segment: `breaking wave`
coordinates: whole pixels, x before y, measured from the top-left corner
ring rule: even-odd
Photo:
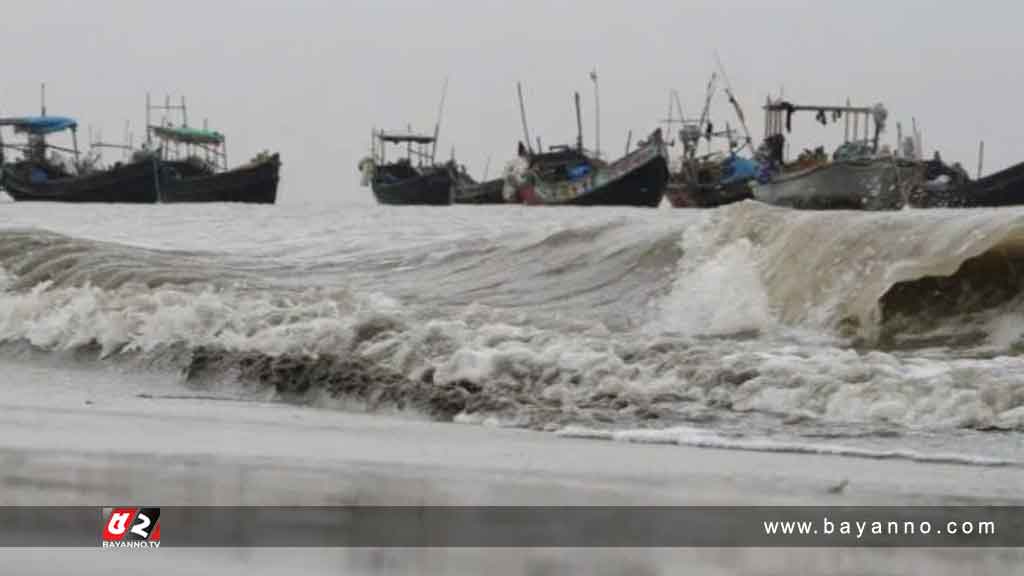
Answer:
[[[86,351],[108,360],[126,359],[179,370],[188,387],[210,388],[227,379],[290,401],[342,400],[369,409],[392,407],[417,410],[439,418],[556,430],[571,426],[593,429],[675,428],[683,425],[726,426],[759,418],[783,426],[825,422],[858,423],[870,429],[925,428],[1024,429],[1024,292],[1019,271],[1024,264],[1024,211],[906,211],[894,213],[798,212],[748,202],[712,211],[662,211],[634,218],[581,210],[578,223],[511,227],[492,233],[454,234],[372,251],[335,245],[301,245],[301,257],[282,248],[273,257],[149,249],[25,229],[0,231],[0,342],[49,351]]]

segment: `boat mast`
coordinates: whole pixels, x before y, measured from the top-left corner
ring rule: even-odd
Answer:
[[[72,138],[73,146],[73,151],[76,163],[77,164],[79,160],[79,152],[77,136],[77,127],[73,126],[71,129]]]
[[[700,127],[703,131],[709,118],[709,111],[712,98],[715,91],[717,78],[717,73],[712,73],[707,85],[706,90],[704,107],[703,107],[700,119]]]
[[[680,122],[684,122],[684,117],[683,108],[682,108],[678,90],[673,90],[672,93],[673,98],[674,98],[678,114],[679,114]]]
[[[672,135],[673,111],[673,96],[675,92],[674,90],[670,90],[669,94],[668,111],[665,122],[665,127],[666,133],[671,139]],[[627,143],[627,154],[629,146]]]
[[[531,141],[528,129],[523,95],[521,83],[517,82],[518,101],[521,115],[521,121],[524,134],[525,142],[528,152],[533,153]],[[543,152],[540,148],[540,144],[538,139],[538,152]]]
[[[594,67],[590,73],[590,77],[594,85],[595,109],[595,157],[599,159],[601,155],[600,136],[600,111],[599,88],[598,77],[596,67]]]
[[[734,95],[727,75],[718,53],[716,51],[715,56],[717,65],[722,75],[725,91],[729,100],[732,105],[744,131],[747,146],[753,147],[751,135],[746,123],[744,114],[740,105]]]
[[[437,147],[437,140],[439,136],[439,132],[442,118],[448,84],[448,77],[446,76],[444,80],[441,98],[438,111],[437,120],[435,126],[434,137],[431,155],[431,164],[433,164],[435,159]]]
[[[713,72],[708,82],[706,89],[705,101],[699,122],[698,130],[698,134],[706,134],[706,130],[709,120],[710,110],[710,106],[712,98],[716,89],[717,81],[717,73]],[[700,138],[698,135],[690,154],[691,160],[698,152]],[[708,138],[708,150],[710,154],[710,138]]]
[[[984,156],[984,142],[982,139],[979,144],[978,162],[977,171],[977,177],[979,180],[982,176],[982,172]]]
[[[580,107],[580,97],[578,92],[574,92],[575,109],[578,129],[577,142],[577,149],[582,152],[583,149],[582,122]]]

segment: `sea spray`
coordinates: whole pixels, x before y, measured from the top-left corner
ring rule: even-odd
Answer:
[[[423,237],[388,244],[394,232],[384,220],[373,221],[378,230],[353,222],[350,232],[331,223],[337,239],[323,233],[328,224],[313,217],[307,239],[273,240],[264,229],[250,229],[252,248],[222,253],[181,248],[192,244],[166,225],[161,249],[28,229],[0,230],[0,265],[7,281],[0,295],[0,341],[53,351],[93,350],[109,362],[132,357],[180,370],[187,385],[202,387],[226,379],[273,391],[282,400],[307,402],[319,396],[356,397],[373,410],[390,404],[421,410],[437,418],[504,422],[545,429],[571,424],[622,429],[693,423],[711,427],[767,417],[783,428],[795,422],[854,427],[895,426],[935,429],[1021,429],[1024,400],[1024,364],[1018,356],[1019,335],[1005,319],[1024,312],[1014,270],[1022,252],[1020,212],[907,211],[889,214],[795,212],[749,202],[713,211],[655,211],[626,215],[604,211],[506,211],[485,230],[458,210],[420,215]]]

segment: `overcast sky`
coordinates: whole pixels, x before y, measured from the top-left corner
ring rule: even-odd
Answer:
[[[1024,53],[1024,4],[1006,1],[940,2],[925,0],[797,1],[658,0],[556,1],[293,0],[287,1],[10,0],[4,4],[0,42],[3,52],[0,114],[36,114],[40,83],[46,81],[49,113],[71,115],[102,130],[105,140],[120,139],[126,119],[141,137],[146,93],[186,95],[192,125],[209,117],[212,127],[226,133],[232,164],[247,160],[262,149],[280,150],[284,165],[279,201],[288,203],[336,200],[372,202],[371,192],[358,186],[357,162],[367,151],[372,127],[401,128],[410,122],[418,131],[432,131],[444,77],[450,81],[439,154],[447,158],[451,148],[478,178],[490,156],[490,176],[496,175],[514,152],[522,133],[515,96],[515,81],[523,81],[531,132],[548,144],[572,142],[576,135],[571,93],[582,92],[585,141],[593,146],[593,91],[587,72],[597,66],[601,87],[602,148],[608,155],[621,155],[630,129],[636,138],[655,128],[667,111],[669,89],[679,89],[687,115],[697,115],[718,50],[756,138],[763,132],[760,105],[782,89],[791,101],[820,104],[884,102],[890,113],[890,131],[882,140],[895,142],[895,122],[918,118],[928,151],[938,147],[946,160],[960,160],[974,173],[979,139],[986,140],[986,173],[1024,159],[1016,144],[1021,137],[1020,104],[1024,80],[1016,71],[1017,57]],[[795,120],[793,148],[836,140],[842,125],[822,128],[809,116]],[[721,97],[714,110],[719,123],[733,120]]]

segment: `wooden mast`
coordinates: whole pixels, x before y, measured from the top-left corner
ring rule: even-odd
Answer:
[[[577,149],[582,152],[583,148],[582,123],[580,105],[580,97],[578,92],[574,92],[575,109],[577,122],[578,133],[577,138]]]
[[[978,162],[977,169],[977,177],[979,180],[982,176],[982,173],[985,147],[983,139],[979,144]]]
[[[435,123],[434,139],[431,152],[431,164],[434,164],[437,147],[437,139],[439,138],[439,134],[448,85],[448,77],[446,76],[444,80],[441,98],[439,106],[436,124]]]
[[[594,85],[595,109],[595,157],[599,159],[601,155],[600,136],[600,111],[599,88],[597,71],[595,66],[590,75]]]
[[[525,142],[528,152],[533,153],[531,140],[527,124],[527,119],[521,83],[517,82],[518,101],[521,115],[521,121],[524,134]],[[539,141],[538,142],[538,152],[542,152]]]

